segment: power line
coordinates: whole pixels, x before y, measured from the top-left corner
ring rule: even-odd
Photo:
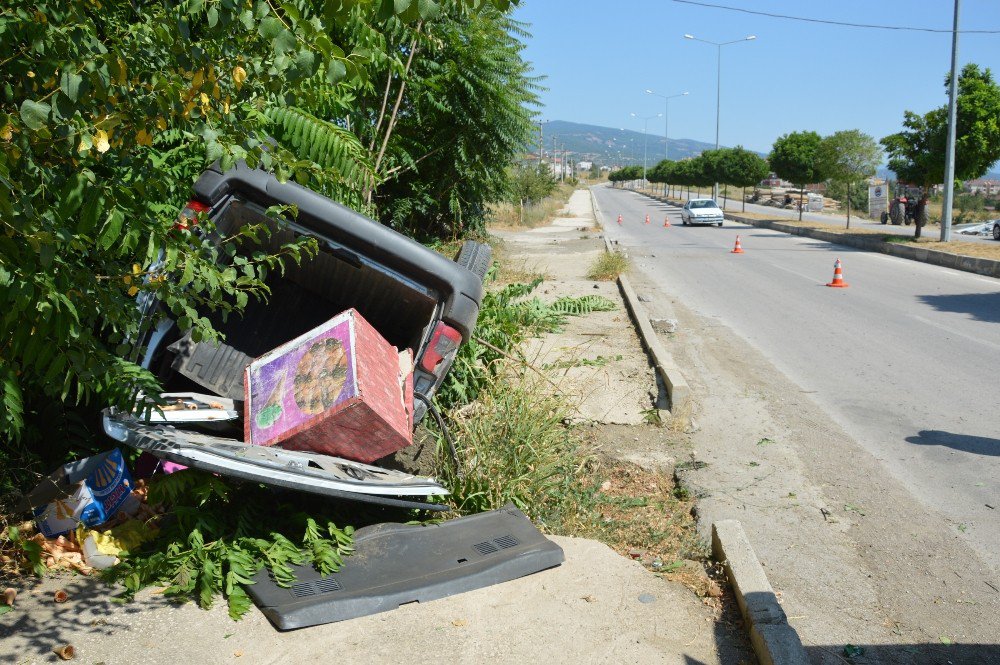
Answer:
[[[857,23],[793,16],[766,12],[690,0],[671,0],[678,3],[731,11],[774,18],[847,27],[901,31],[952,34],[952,29],[944,29]],[[959,30],[959,34],[1000,34],[1000,30]]]

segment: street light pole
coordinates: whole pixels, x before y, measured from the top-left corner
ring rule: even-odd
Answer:
[[[692,34],[685,34],[684,38],[713,45],[717,47],[717,103],[716,134],[715,149],[718,150],[720,146],[719,133],[720,126],[721,94],[721,50],[722,46],[755,40],[756,35],[749,35],[744,38],[727,42],[719,43],[694,37]],[[713,198],[718,199],[718,182],[713,184]]]
[[[664,95],[657,93],[650,89],[646,89],[645,92],[649,94],[663,98],[665,101],[665,110],[664,114],[665,120],[665,159],[669,160],[669,100],[673,98],[687,96],[690,92],[685,92],[673,95]]]
[[[646,138],[648,125],[648,120],[662,116],[663,114],[657,114],[649,116],[640,116],[634,113],[630,113],[631,116],[644,121],[644,126],[643,133],[644,137],[643,160],[643,186],[645,186],[647,167],[647,154],[646,150],[647,140]]]
[[[949,85],[949,97],[944,184],[942,217],[940,239],[943,243],[951,240],[952,206],[954,185],[955,165],[956,121],[957,90],[958,82],[957,60],[959,33],[959,20],[960,0],[955,0],[954,5],[953,39],[951,61],[951,69]],[[924,192],[925,197],[929,194]]]

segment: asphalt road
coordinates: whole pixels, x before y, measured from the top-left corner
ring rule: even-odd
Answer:
[[[865,220],[852,214],[851,229],[857,228],[878,231],[893,235],[913,237],[916,227],[912,225],[894,225]],[[745,207],[745,211],[769,215],[776,219],[798,219],[798,214],[796,210],[778,208],[747,203]],[[846,226],[846,215],[842,213],[829,213],[803,212],[803,220],[842,226]],[[987,242],[995,242],[990,236],[963,235],[960,230],[974,224],[964,224],[952,226],[952,241]],[[725,205],[725,212],[738,214],[744,210],[743,205],[738,196],[724,201],[720,195],[718,202],[720,206]],[[933,224],[923,228],[922,233],[923,237],[940,238],[941,225]],[[711,196],[709,192],[700,196]],[[692,191],[692,199],[696,195]]]
[[[695,313],[715,319],[757,348],[782,372],[812,396],[856,441],[880,460],[887,472],[899,479],[928,510],[943,515],[996,572],[1000,566],[1000,280],[728,222],[722,227],[681,227],[678,209],[635,193],[602,186],[594,189],[608,236],[628,248],[656,256],[637,265]],[[842,261],[847,289],[827,288],[838,256]],[[745,254],[729,253],[739,233]],[[665,215],[674,226],[662,228]],[[642,223],[648,213],[652,224]]]

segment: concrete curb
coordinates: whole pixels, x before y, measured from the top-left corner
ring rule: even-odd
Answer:
[[[809,661],[804,648],[794,628],[788,624],[786,616],[749,542],[740,522],[736,520],[722,520],[712,524],[712,556],[722,564],[732,587],[749,632],[751,642],[760,665],[808,665]]]
[[[726,212],[726,219],[760,228],[769,229],[789,234],[802,236],[851,247],[871,252],[875,252],[991,277],[1000,278],[1000,260],[988,259],[950,253],[911,245],[884,241],[881,235],[872,234],[868,237],[860,236],[847,236],[818,229],[797,226],[777,220],[760,220]],[[662,197],[641,192],[637,192],[645,196],[675,206],[679,204]]]
[[[690,388],[679,367],[671,355],[663,347],[650,321],[635,292],[626,276],[620,275],[617,281],[627,308],[636,326],[637,332],[643,345],[651,357],[654,367],[664,384],[670,403],[670,409],[673,415],[677,416],[687,413],[691,393]],[[590,188],[591,199],[595,214],[595,221],[603,230],[602,215],[592,188]],[[616,252],[605,232],[603,236],[606,252]]]
[[[675,417],[687,413],[691,393],[690,388],[680,369],[671,356],[663,347],[646,313],[626,276],[622,275],[618,279],[618,284],[628,309],[635,324],[640,338],[651,357],[656,371],[662,380],[669,398],[671,412]]]

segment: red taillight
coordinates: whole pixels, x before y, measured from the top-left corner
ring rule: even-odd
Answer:
[[[456,350],[462,342],[462,336],[458,331],[440,321],[435,328],[430,341],[421,359],[420,365],[426,372],[434,373],[437,367],[445,357]]]
[[[196,200],[190,200],[182,211],[174,225],[174,229],[179,230],[185,230],[190,226],[198,225],[197,218],[198,214],[209,211],[209,206]]]

